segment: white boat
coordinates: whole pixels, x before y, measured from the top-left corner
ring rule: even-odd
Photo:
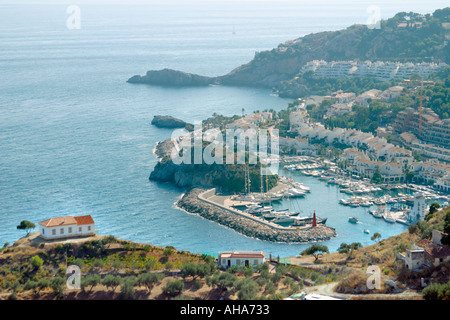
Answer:
[[[246,194],[248,195],[241,195],[234,198],[234,200],[239,201],[248,201],[255,202],[255,200],[256,200],[254,196],[250,194]]]
[[[395,223],[396,221],[396,220],[391,214],[386,212],[383,216],[384,220],[387,222],[391,223]]]
[[[304,185],[300,185],[298,188],[303,191],[308,192],[312,191],[311,190],[311,188]]]
[[[270,220],[271,220],[277,217],[282,216],[288,215],[289,216],[296,216],[300,213],[298,212],[291,212],[287,210],[289,209],[285,209],[281,210],[273,211],[267,213],[263,213],[262,215],[265,219]]]
[[[300,226],[304,226],[308,224],[312,224],[313,222],[313,217],[296,217],[296,218],[293,224],[291,225],[294,227]],[[318,218],[316,221],[317,224],[326,224],[327,218]]]
[[[291,215],[286,214],[284,215],[279,215],[273,219],[271,221],[278,224],[292,224],[295,220],[295,216],[291,216]]]
[[[250,214],[260,214],[269,213],[275,210],[270,206],[261,206],[261,207],[250,209],[244,211]]]
[[[305,191],[297,189],[298,188],[291,188],[287,190],[286,190],[283,195],[289,197],[296,197],[303,196],[307,193]]]
[[[375,210],[370,210],[369,213],[373,215],[376,218],[383,218],[384,215],[382,210],[377,209]]]
[[[363,232],[366,234],[370,234],[370,230],[366,229],[365,228]]]

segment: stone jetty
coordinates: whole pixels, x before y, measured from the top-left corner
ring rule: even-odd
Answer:
[[[317,227],[307,226],[299,228],[287,227],[283,227],[260,218],[245,213],[239,210],[214,202],[215,189],[192,188],[185,193],[181,199],[177,202],[177,206],[191,213],[195,213],[204,218],[230,228],[246,236],[258,239],[272,242],[289,243],[301,243],[322,241],[331,239],[337,235],[335,229],[325,225],[318,225]]]

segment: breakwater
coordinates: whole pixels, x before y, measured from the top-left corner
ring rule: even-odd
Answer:
[[[177,206],[191,213],[195,213],[204,218],[225,226],[230,228],[246,236],[266,241],[285,243],[299,243],[323,241],[331,239],[337,235],[335,229],[325,225],[319,225],[316,227],[308,226],[300,228],[284,227],[268,222],[263,219],[249,215],[239,210],[216,203],[212,200],[214,193],[213,189],[192,188],[185,193],[181,199],[177,202]]]

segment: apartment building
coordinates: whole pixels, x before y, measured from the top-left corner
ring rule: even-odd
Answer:
[[[434,144],[439,147],[448,148],[450,147],[450,119],[441,120],[437,114],[428,108],[423,108],[421,112],[412,108],[407,108],[407,109],[398,113],[393,126],[394,131],[400,134],[404,132],[411,132],[419,139],[426,142]]]
[[[401,79],[406,78],[414,74],[418,74],[423,78],[428,78],[430,74],[438,70],[443,67],[448,66],[444,63],[428,63],[424,62],[420,63],[403,63],[387,61],[383,62],[384,61],[334,61],[328,62],[321,60],[314,60],[305,64],[300,71],[302,73],[309,71],[313,71],[315,77],[320,78],[338,78],[361,77],[372,77],[381,81],[389,81],[395,79]]]

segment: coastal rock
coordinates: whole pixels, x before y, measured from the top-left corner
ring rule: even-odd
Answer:
[[[160,128],[185,128],[189,131],[193,131],[193,125],[185,122],[185,121],[176,118],[171,116],[155,115],[151,123],[153,125]]]

